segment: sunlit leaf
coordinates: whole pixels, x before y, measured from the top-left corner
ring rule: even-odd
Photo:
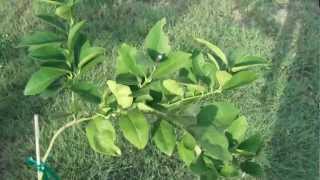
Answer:
[[[166,23],[166,19],[162,19],[155,24],[149,32],[145,40],[145,48],[149,51],[154,51],[160,54],[167,54],[170,52],[171,48],[169,44],[169,39],[167,35],[163,30],[163,27]]]
[[[153,137],[153,139],[158,149],[162,152],[169,156],[171,156],[174,150],[176,142],[176,137],[174,129],[172,125],[170,124],[165,120],[161,120],[161,121],[158,126]]]
[[[133,101],[132,93],[129,87],[121,84],[117,84],[115,81],[110,80],[106,82],[108,83],[107,84],[112,93],[114,94],[117,100],[117,103],[123,108],[127,108],[131,106]]]
[[[232,76],[232,77],[228,82],[224,84],[223,88],[224,90],[236,88],[250,83],[257,79],[257,74],[251,71],[240,71]]]
[[[121,154],[121,150],[115,145],[116,135],[115,129],[113,127],[110,121],[101,117],[97,117],[95,118],[89,122],[86,128],[86,134],[90,145],[92,149],[98,152],[106,155],[115,156],[120,156]]]
[[[196,41],[197,41],[202,44],[206,46],[219,58],[227,65],[228,65],[228,61],[225,55],[221,49],[215,45],[214,45],[211,43],[203,39],[197,38],[196,37]]]
[[[120,128],[122,131],[127,140],[132,144],[139,149],[144,149],[148,141],[149,131],[149,125],[143,114],[140,111],[136,110],[130,110],[127,115],[121,115],[119,122]]]

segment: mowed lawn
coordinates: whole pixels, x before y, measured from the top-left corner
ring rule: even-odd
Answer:
[[[235,103],[250,122],[250,134],[260,132],[265,140],[264,156],[260,158],[264,165],[265,171],[264,180],[317,180],[319,176],[319,112],[320,92],[319,88],[320,26],[320,9],[317,0],[82,0],[77,9],[78,18],[87,19],[88,25],[86,30],[94,44],[106,47],[107,57],[103,63],[85,77],[94,81],[103,88],[107,79],[113,78],[117,49],[124,41],[132,45],[141,46],[148,31],[153,24],[163,17],[167,18],[166,30],[169,34],[172,46],[176,49],[190,50],[194,47],[200,47],[194,42],[193,37],[205,38],[216,44],[229,54],[238,49],[253,55],[259,55],[268,59],[269,66],[261,69],[260,78],[253,84],[228,93],[222,96],[211,98],[207,101],[223,100]],[[52,10],[35,0],[0,0],[0,180],[22,180],[36,179],[35,171],[24,164],[25,158],[34,154],[34,142],[32,118],[34,113],[41,114],[41,143],[43,152],[55,130],[70,119],[65,117],[71,108],[67,101],[70,94],[66,94],[55,99],[44,100],[38,97],[23,97],[23,89],[29,76],[36,68],[27,56],[25,50],[15,48],[20,39],[24,34],[47,27],[35,18],[35,14]],[[117,159],[97,154],[90,149],[84,131],[85,124],[82,124],[68,130],[57,140],[48,162],[63,179],[73,180],[92,179],[136,180],[163,179],[191,180],[196,179],[178,159],[176,155],[168,157],[158,152],[151,142],[144,151],[138,151],[119,135],[119,142],[124,154]],[[91,105],[83,105],[84,109],[90,109]],[[243,179],[255,179],[247,176]]]

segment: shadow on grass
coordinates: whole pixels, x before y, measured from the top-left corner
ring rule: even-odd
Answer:
[[[272,9],[265,8],[266,1],[262,1],[255,6],[248,14],[266,14],[260,23],[255,27],[261,28],[262,31],[269,35],[274,33],[278,34],[276,38],[276,44],[273,50],[271,71],[265,75],[265,79],[267,83],[263,89],[262,101],[278,105],[275,115],[274,129],[271,140],[267,146],[268,151],[271,155],[270,161],[271,165],[266,174],[266,179],[289,180],[316,180],[319,176],[319,113],[318,105],[319,99],[319,59],[319,31],[316,29],[320,26],[320,21],[316,19],[318,10],[316,2],[304,2],[289,0],[285,5],[286,18],[281,26],[271,19],[265,19],[272,16]]]

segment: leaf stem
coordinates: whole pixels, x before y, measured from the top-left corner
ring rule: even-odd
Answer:
[[[54,135],[51,139],[50,143],[46,152],[42,159],[42,162],[46,162],[47,158],[51,151],[55,141],[60,134],[65,130],[70,127],[71,127],[76,124],[78,124],[85,121],[91,120],[94,117],[86,117],[88,118],[84,118],[77,120],[75,120],[65,124],[65,125],[58,129]]]

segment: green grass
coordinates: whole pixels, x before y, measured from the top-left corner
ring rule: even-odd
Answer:
[[[252,85],[229,93],[221,97],[215,97],[209,100],[222,99],[235,103],[249,119],[252,128],[249,133],[260,132],[266,140],[265,151],[265,176],[261,179],[272,180],[316,180],[319,176],[319,104],[320,100],[319,87],[319,50],[320,25],[318,4],[311,0],[260,0],[256,1],[242,0],[237,1],[229,0],[172,0],[121,0],[83,0],[78,10],[81,19],[87,19],[89,24],[86,30],[95,44],[103,46],[107,49],[107,60],[93,72],[86,75],[86,78],[94,80],[102,87],[107,79],[112,78],[117,49],[122,42],[140,46],[150,27],[163,16],[169,21],[167,27],[173,47],[189,50],[196,46],[193,37],[201,37],[214,42],[225,51],[229,53],[236,49],[242,49],[248,53],[264,56],[269,60],[270,66],[262,71],[261,78]],[[0,0],[0,159],[0,175],[4,180],[31,179],[35,178],[35,171],[25,166],[24,161],[25,157],[34,155],[32,113],[41,113],[41,135],[42,153],[47,146],[50,138],[56,129],[69,120],[58,115],[69,111],[71,105],[67,103],[68,94],[53,100],[44,100],[37,97],[25,97],[22,92],[28,78],[35,69],[23,50],[14,48],[20,37],[34,29],[41,29],[46,27],[33,17],[35,13],[51,10],[34,1]],[[145,151],[138,151],[130,145],[120,136],[119,143],[123,150],[123,155],[117,159],[96,154],[90,149],[85,136],[83,124],[65,131],[55,144],[49,162],[64,179],[196,179],[175,157],[167,157],[157,151],[150,142]]]

